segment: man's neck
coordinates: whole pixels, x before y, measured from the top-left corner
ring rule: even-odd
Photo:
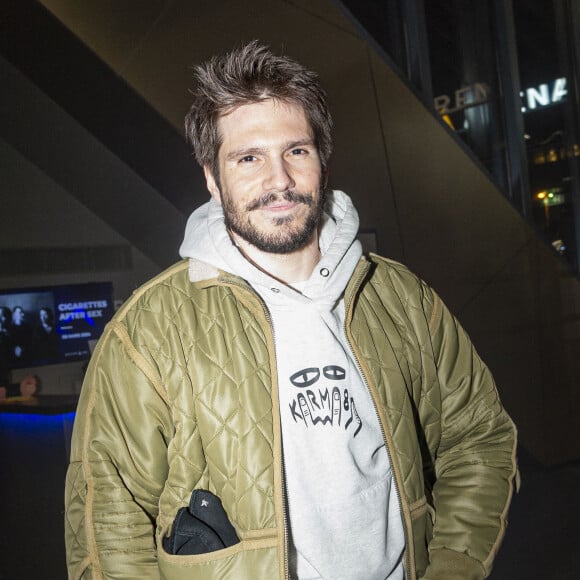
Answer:
[[[321,256],[319,248],[317,232],[313,235],[313,239],[306,246],[295,252],[287,254],[280,254],[265,252],[252,245],[235,234],[230,232],[234,242],[245,258],[262,271],[288,285],[308,280]]]

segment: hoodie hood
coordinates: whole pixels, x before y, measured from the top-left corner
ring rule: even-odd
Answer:
[[[300,284],[301,292],[273,278],[250,263],[232,242],[225,225],[222,206],[212,199],[193,212],[187,222],[184,240],[179,251],[181,257],[190,259],[190,279],[195,282],[209,277],[209,273],[215,268],[240,276],[262,293],[266,289],[272,294],[279,294],[281,299],[291,297],[298,300],[314,301],[332,308],[340,297],[362,254],[361,243],[356,239],[359,223],[358,214],[350,198],[343,192],[337,190],[329,192],[325,206],[319,240],[322,257],[308,281]]]

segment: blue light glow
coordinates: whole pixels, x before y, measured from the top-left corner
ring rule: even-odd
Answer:
[[[0,413],[0,430],[7,429],[11,431],[17,431],[22,430],[28,433],[44,431],[50,431],[56,429],[63,430],[63,424],[71,424],[74,422],[75,412],[70,412],[54,415],[46,415],[27,413]]]

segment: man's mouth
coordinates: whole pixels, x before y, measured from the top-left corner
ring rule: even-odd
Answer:
[[[281,202],[274,202],[270,204],[263,206],[259,209],[264,209],[270,211],[278,212],[291,210],[300,204],[296,202],[288,202],[285,201]]]
[[[268,193],[247,205],[247,210],[252,211],[260,209],[265,209],[273,211],[284,211],[291,210],[299,204],[302,203],[310,206],[313,201],[312,196],[292,191],[287,191],[281,194],[275,193]]]

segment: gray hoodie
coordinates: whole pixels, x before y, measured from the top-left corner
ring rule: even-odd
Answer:
[[[248,262],[232,242],[225,228],[221,206],[212,201],[195,211],[189,219],[180,254],[243,277],[263,299],[270,312],[273,323],[280,397],[280,410],[290,534],[290,568],[292,576],[301,580],[403,580],[402,554],[405,546],[400,511],[389,460],[373,403],[345,336],[343,292],[363,252],[356,238],[359,220],[350,198],[342,192],[334,191],[328,196],[319,242],[322,257],[308,280],[291,287],[271,277]],[[197,262],[192,262],[190,273],[196,277]]]

